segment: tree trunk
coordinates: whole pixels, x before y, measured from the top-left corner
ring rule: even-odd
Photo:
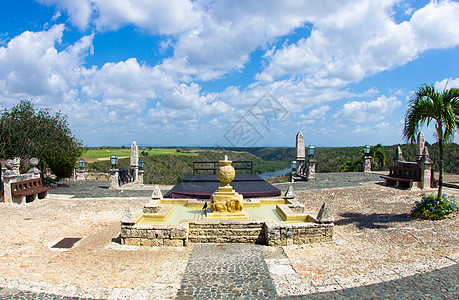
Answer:
[[[444,166],[443,159],[443,140],[441,139],[439,139],[439,147],[440,163],[439,178],[438,187],[438,191],[437,198],[440,198],[442,195],[443,177],[443,170]]]

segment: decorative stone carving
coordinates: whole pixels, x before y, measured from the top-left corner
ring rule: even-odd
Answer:
[[[122,226],[123,225],[131,226],[135,224],[135,221],[134,216],[132,212],[130,207],[128,205],[125,210],[121,219]]]
[[[324,203],[319,211],[318,216],[317,214],[317,219],[319,222],[320,223],[333,223],[334,221],[334,216],[333,218],[332,212],[328,204],[326,203]]]
[[[284,198],[289,199],[294,199],[296,196],[294,190],[292,186],[289,186],[284,196]]]
[[[32,168],[27,172],[29,173],[40,174],[40,170],[37,167],[39,163],[39,160],[37,158],[33,157],[31,159],[30,157],[29,163]]]
[[[161,191],[159,187],[159,185],[155,185],[151,196],[151,199],[156,200],[163,199],[163,196]]]
[[[405,161],[404,157],[403,156],[402,151],[399,145],[397,148],[397,156],[396,160],[399,161]]]
[[[227,156],[225,156],[225,160],[219,161],[220,165],[216,173],[217,177],[221,182],[221,186],[212,196],[212,201],[210,205],[211,213],[203,218],[218,219],[246,219],[247,217],[243,211],[243,196],[233,190],[229,183],[235,178],[235,171],[231,164],[233,162],[228,160]]]

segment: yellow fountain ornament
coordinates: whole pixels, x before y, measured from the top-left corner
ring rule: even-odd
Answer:
[[[243,210],[243,196],[233,190],[229,183],[235,179],[235,171],[232,165],[232,161],[228,160],[228,158],[225,154],[225,159],[220,161],[219,160],[220,166],[217,170],[216,174],[218,179],[222,184],[212,196],[211,206],[211,213],[206,217],[209,219],[248,219]]]

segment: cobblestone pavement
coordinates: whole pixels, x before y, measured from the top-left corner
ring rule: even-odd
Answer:
[[[254,245],[236,244],[197,244],[194,248],[190,259],[176,299],[210,299],[268,299],[276,297],[276,291],[269,274],[268,268],[264,260],[262,251],[259,246]]]
[[[335,217],[335,234],[332,242],[318,244],[278,247],[254,245],[192,245],[183,248],[122,246],[118,243],[119,221],[126,206],[130,207],[135,215],[140,214],[152,191],[129,189],[130,195],[102,188],[99,182],[86,182],[70,183],[57,189],[45,199],[21,205],[0,203],[0,299],[173,299],[177,297],[203,299],[199,293],[209,288],[205,280],[231,281],[234,271],[228,266],[242,262],[237,272],[247,275],[248,266],[252,266],[261,276],[252,282],[257,286],[251,290],[254,294],[245,298],[254,298],[262,292],[257,287],[267,284],[272,286],[263,291],[268,299],[398,299],[458,299],[459,227],[459,214],[454,214],[445,220],[429,221],[410,218],[409,213],[421,193],[385,187],[377,174],[319,174],[316,182],[294,183],[297,200],[305,204],[307,211],[317,212],[324,201],[330,205]],[[221,264],[221,272],[197,274],[187,271],[192,266],[205,268],[210,259],[220,253],[216,260],[228,259],[227,265]],[[54,250],[50,247],[64,237],[82,237],[70,250]],[[220,298],[227,299],[235,295],[242,296],[243,290],[235,288]],[[445,192],[459,197],[459,190],[445,188]],[[188,286],[186,280],[193,283],[193,278],[205,279]]]

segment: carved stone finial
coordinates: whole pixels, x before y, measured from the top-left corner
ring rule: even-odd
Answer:
[[[294,199],[296,196],[294,190],[292,186],[289,186],[284,196],[284,198],[289,199]]]
[[[130,207],[128,205],[125,210],[121,219],[121,223],[124,225],[133,225],[135,224],[135,220],[132,212]]]
[[[163,196],[161,191],[159,187],[159,185],[155,185],[151,196],[151,199],[156,200],[163,199]]]
[[[332,212],[328,204],[326,203],[324,203],[319,211],[318,216],[317,214],[317,219],[319,222],[320,223],[333,223],[334,221],[334,216],[333,218]]]
[[[397,160],[400,161],[405,161],[404,157],[403,156],[402,151],[400,147],[401,146],[398,146],[397,151]]]
[[[423,154],[420,160],[420,162],[427,163],[431,163],[432,161],[431,162],[429,151],[427,146],[425,146],[423,152]]]

